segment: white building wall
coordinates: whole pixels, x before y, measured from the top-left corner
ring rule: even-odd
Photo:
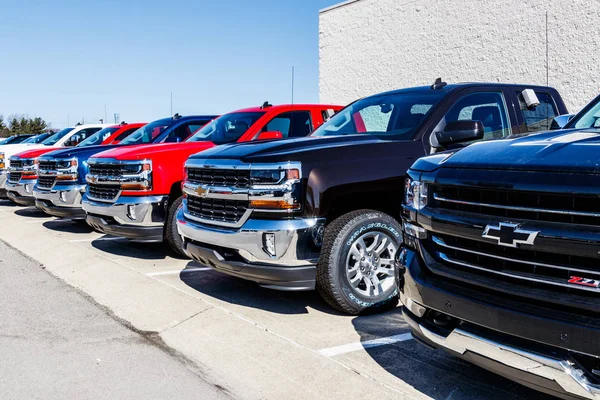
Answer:
[[[320,11],[320,102],[346,104],[360,97],[387,90],[418,85],[431,85],[438,76],[448,82],[483,81],[515,83],[546,84],[546,12],[548,12],[549,83],[561,92],[570,111],[577,111],[600,92],[600,0],[595,0],[380,0],[352,0]]]

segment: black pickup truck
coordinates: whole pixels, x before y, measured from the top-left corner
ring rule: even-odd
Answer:
[[[481,130],[484,139],[498,139],[548,129],[554,117],[567,112],[560,95],[553,88],[522,85],[472,83],[447,85],[439,80],[433,86],[410,88],[379,94],[356,101],[338,113],[307,138],[220,146],[194,155],[186,162],[186,179],[183,184],[184,200],[178,215],[178,229],[184,240],[185,251],[188,256],[219,271],[256,282],[265,287],[282,290],[317,290],[332,306],[346,313],[356,314],[368,308],[378,307],[398,297],[394,276],[394,260],[401,244],[400,210],[406,170],[419,157],[452,147],[471,129]],[[432,133],[445,131],[455,137],[441,144]]]
[[[507,140],[476,143],[459,151],[425,157],[417,161],[408,172],[407,189],[402,210],[404,242],[398,256],[398,283],[405,318],[417,339],[430,346],[441,349],[530,387],[565,399],[600,399],[600,152],[600,96],[561,130]]]

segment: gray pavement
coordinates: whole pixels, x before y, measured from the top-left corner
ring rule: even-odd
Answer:
[[[162,346],[159,338],[134,332],[112,317],[109,311],[97,305],[83,294],[50,275],[37,263],[0,241],[0,399],[141,399],[225,399],[229,397],[224,390],[206,381],[198,368]]]

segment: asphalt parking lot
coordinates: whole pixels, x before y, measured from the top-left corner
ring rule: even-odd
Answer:
[[[192,364],[199,379],[221,388],[233,398],[250,399],[303,398],[344,399],[364,397],[390,399],[413,398],[456,399],[540,399],[546,397],[474,366],[418,344],[410,336],[398,308],[376,315],[354,317],[337,314],[312,292],[290,293],[263,289],[252,283],[217,273],[191,261],[171,257],[165,246],[154,244],[138,244],[94,232],[85,225],[48,217],[34,208],[17,207],[6,201],[0,201],[0,239],[37,262],[1,262],[1,268],[42,268],[66,283],[55,290],[70,291],[69,285],[110,311],[113,319],[138,334],[179,363]],[[18,379],[33,379],[22,373],[0,381],[0,397],[7,398],[10,385],[22,384]],[[0,260],[8,260],[9,248],[0,245]],[[9,293],[10,279],[2,279],[0,292]],[[8,314],[7,326],[20,326],[10,319],[19,316]],[[68,302],[66,307],[79,307],[77,302]],[[29,311],[34,315],[36,305],[32,303]],[[4,301],[10,302],[12,297],[6,295]]]

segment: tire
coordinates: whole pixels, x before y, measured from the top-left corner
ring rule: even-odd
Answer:
[[[187,258],[183,250],[183,240],[177,229],[177,220],[176,216],[178,211],[182,204],[183,197],[181,196],[171,203],[167,212],[167,218],[165,224],[165,238],[167,242],[170,247],[176,254],[178,256]]]
[[[402,242],[401,226],[397,221],[388,215],[379,211],[362,209],[341,216],[326,227],[320,256],[317,266],[316,288],[325,301],[337,310],[347,314],[355,315],[365,312],[375,312],[397,305],[398,290],[395,278],[395,258]]]

